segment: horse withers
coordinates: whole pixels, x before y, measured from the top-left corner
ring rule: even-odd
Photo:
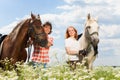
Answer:
[[[13,29],[11,33],[6,36],[2,43],[1,48],[0,56],[0,60],[4,60],[6,58],[11,59],[11,58],[13,59],[12,64],[14,64],[18,61],[23,61],[25,62],[27,58],[27,52],[25,48],[26,48],[27,43],[30,37],[33,41],[33,44],[37,44],[44,47],[46,46],[48,42],[47,40],[47,36],[45,32],[44,31],[43,27],[42,26],[41,27],[42,23],[40,19],[40,17],[38,14],[37,16],[31,13],[31,18],[26,19],[17,24],[15,28]]]
[[[78,40],[80,45],[80,50],[85,53],[80,53],[79,58],[80,58],[80,62],[85,59],[86,61],[86,63],[85,64],[88,69],[92,70],[93,63],[96,58],[96,57],[98,53],[98,49],[99,37],[98,33],[99,35],[98,30],[99,32],[99,26],[96,19],[93,18],[89,15],[91,14],[88,14],[86,23],[85,24],[84,30],[82,35],[80,39]],[[84,56],[82,55],[80,54],[84,54]]]

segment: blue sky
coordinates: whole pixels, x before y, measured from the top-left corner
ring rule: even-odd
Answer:
[[[0,17],[0,21],[2,21],[2,25],[1,23],[0,26],[2,26],[6,25],[6,23],[8,24],[13,21],[18,17],[23,17],[23,16],[28,14],[29,15],[31,11],[35,13],[43,14],[52,13],[57,13],[60,11],[56,9],[57,5],[63,4],[63,2],[59,0],[49,1],[51,0],[34,0],[36,1],[32,0],[3,0],[5,1],[0,1],[0,10],[1,14]]]
[[[73,0],[1,0],[0,3],[0,33],[7,34],[9,34],[16,24],[22,20],[30,16],[31,11],[32,12],[35,14],[40,14],[42,22],[49,21],[52,23],[53,27],[53,33],[51,34],[54,38],[54,45],[55,46],[51,47],[50,54],[51,61],[52,63],[56,63],[58,57],[58,61],[61,62],[65,60],[64,54],[65,56],[64,43],[65,31],[67,27],[71,25],[75,27],[78,31],[78,33],[81,33],[83,31],[84,23],[86,19],[87,14],[90,13],[94,17],[98,17],[98,23],[100,27],[99,34],[100,39],[99,48],[99,53],[97,58],[94,63],[94,65],[120,65],[119,60],[120,62],[120,27],[120,7],[119,5],[120,1],[118,0]],[[56,54],[56,58],[55,56]]]

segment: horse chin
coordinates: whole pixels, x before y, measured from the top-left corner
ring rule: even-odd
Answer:
[[[95,48],[98,44],[92,43]]]

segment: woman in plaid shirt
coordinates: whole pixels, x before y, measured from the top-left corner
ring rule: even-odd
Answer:
[[[49,61],[49,54],[48,53],[51,45],[52,47],[53,43],[53,38],[48,35],[51,34],[52,30],[52,24],[50,22],[46,22],[43,26],[44,29],[46,34],[47,34],[48,38],[48,43],[46,47],[42,47],[38,45],[34,45],[34,50],[32,56],[33,67],[34,65],[35,67],[37,63],[38,67],[39,65],[43,65],[44,68],[46,68],[46,66]]]

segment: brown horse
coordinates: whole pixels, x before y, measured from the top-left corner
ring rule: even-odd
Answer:
[[[29,18],[20,22],[21,23],[18,23],[11,33],[3,40],[0,55],[0,60],[2,60],[6,58],[7,57],[9,59],[13,58],[11,59],[13,59],[12,64],[14,64],[18,61],[22,61],[20,60],[26,61],[27,57],[27,53],[25,48],[26,48],[27,43],[30,38],[33,40],[33,44],[37,44],[44,47],[46,46],[48,41],[47,40],[47,36],[44,31],[43,27],[42,26],[41,27],[42,23],[40,19],[40,17],[38,14],[37,16],[31,13],[31,18]]]

